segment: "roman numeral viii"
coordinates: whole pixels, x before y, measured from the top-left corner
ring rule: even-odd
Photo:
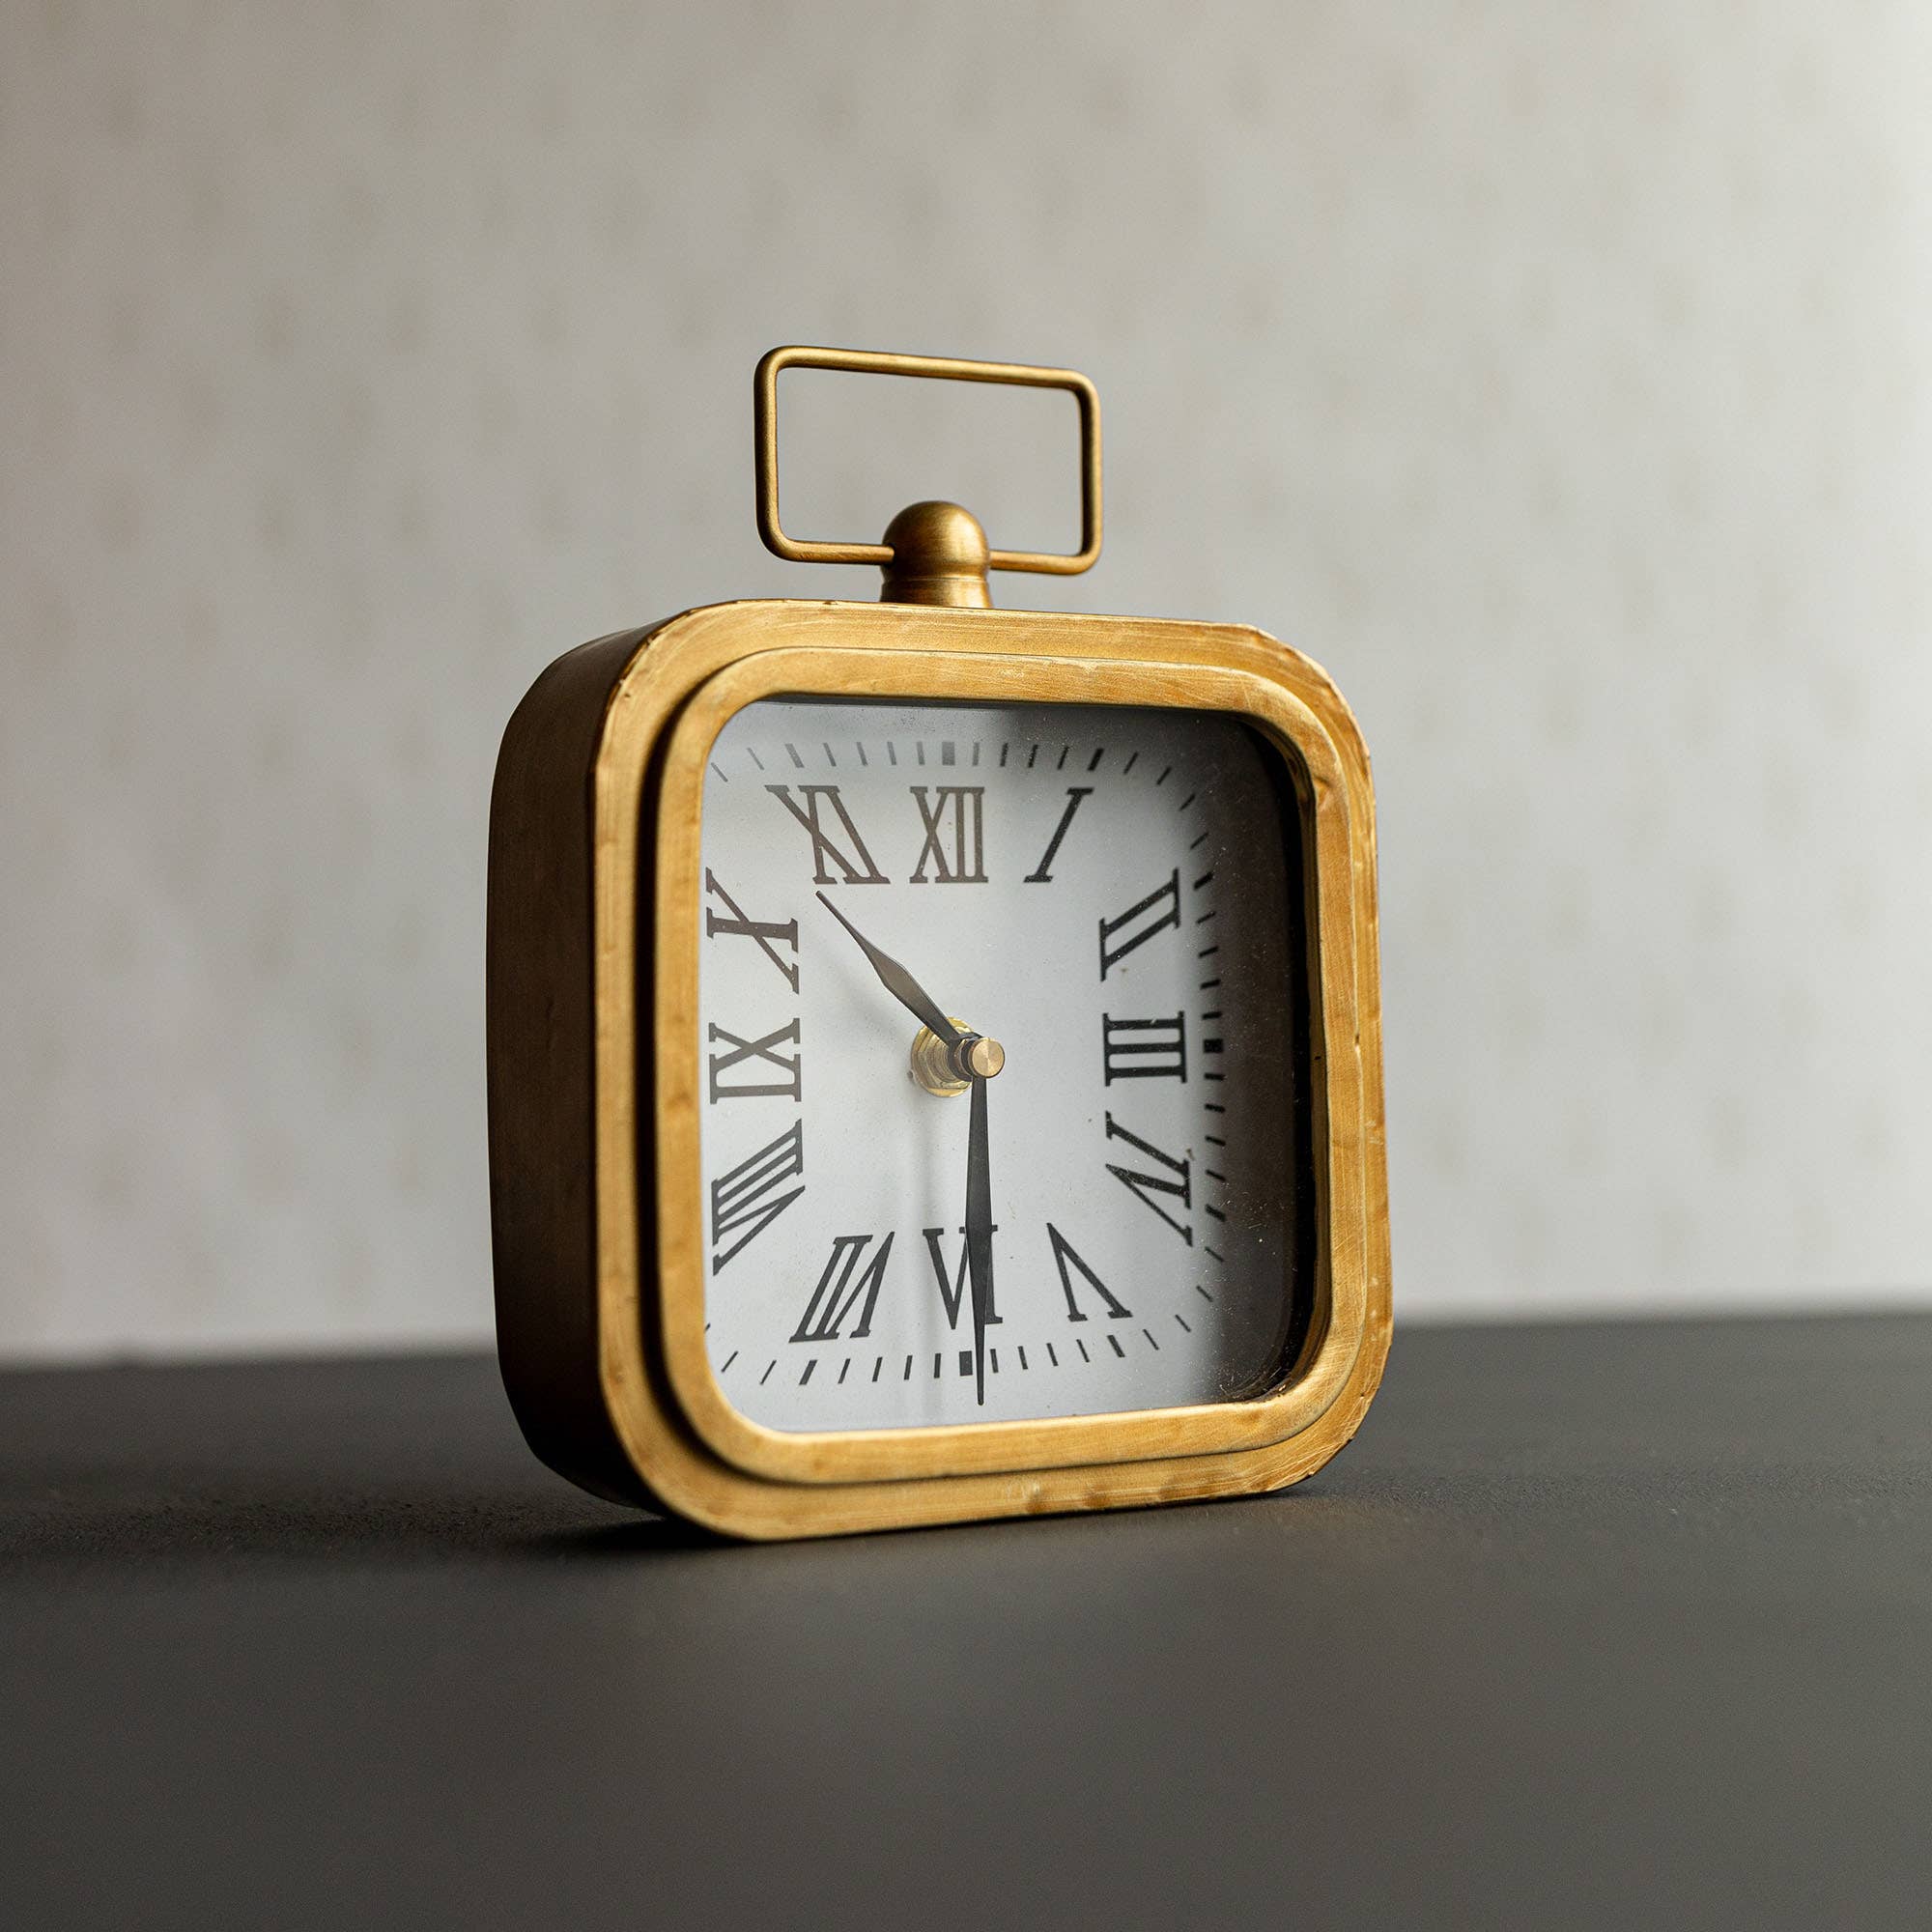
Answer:
[[[1078,1303],[1074,1287],[1069,1274],[1069,1264],[1098,1295],[1111,1319],[1126,1319],[1131,1312],[1117,1300],[1097,1275],[1052,1223],[1047,1223],[1047,1231],[1066,1302],[1068,1321],[1079,1322],[1089,1319]]]
[[[869,1235],[839,1235],[834,1240],[832,1251],[791,1342],[819,1343],[840,1339],[845,1320],[863,1295],[863,1306],[851,1338],[866,1338],[895,1236],[889,1232],[868,1264],[864,1253],[875,1237]]]
[[[712,1268],[714,1275],[805,1191],[801,1124],[795,1124],[711,1183]],[[782,1193],[777,1191],[793,1179],[801,1183]],[[737,1236],[728,1247],[723,1245],[727,1237]]]
[[[1179,1012],[1170,1018],[1119,1019],[1103,1014],[1103,1085],[1110,1085],[1118,1079],[1160,1077],[1186,1078],[1185,1013]]]
[[[754,1040],[747,1040],[715,1024],[708,1025],[709,1042],[727,1041],[731,1051],[709,1055],[709,1096],[711,1103],[729,1097],[784,1096],[796,1100],[802,1099],[802,1055],[786,1056],[775,1050],[781,1043],[800,1044],[801,1025],[796,1019],[787,1026]],[[727,1084],[722,1076],[744,1062],[762,1062],[782,1071],[788,1076],[783,1082],[758,1081],[755,1076],[763,1069],[754,1065],[747,1069],[753,1078]]]
[[[765,787],[808,833],[812,842],[816,884],[838,883],[827,864],[838,866],[843,884],[887,883],[885,875],[878,870],[841,799],[838,785],[805,785],[800,788],[806,801],[803,808],[792,798],[790,786],[780,784]],[[855,856],[850,857],[824,829],[822,821],[826,800],[833,817]]]
[[[910,883],[925,883],[928,859],[936,867],[935,883],[985,883],[982,839],[982,786],[938,786],[936,804],[929,806],[927,786],[910,786],[923,824],[924,841]],[[946,847],[952,846],[950,864]],[[950,841],[943,836],[950,829]]]
[[[1100,975],[1103,981],[1110,970],[1142,945],[1169,927],[1179,927],[1180,904],[1178,867],[1166,882],[1113,920],[1102,919],[1098,922]]]
[[[744,936],[753,940],[781,974],[794,993],[799,990],[799,970],[796,960],[798,946],[798,927],[796,919],[781,923],[749,920],[708,867],[704,875],[704,893],[721,900],[730,916],[726,918],[711,907],[706,908],[706,937],[722,935]],[[788,962],[776,949],[780,945],[789,948],[793,956]]]
[[[1177,1202],[1182,1209],[1191,1209],[1191,1161],[1180,1161],[1118,1124],[1110,1112],[1105,1115],[1106,1137],[1110,1140],[1120,1139],[1167,1170],[1166,1177],[1109,1162],[1108,1171],[1172,1228],[1178,1232],[1188,1245],[1192,1245],[1191,1224],[1177,1220],[1156,1196]]]
[[[949,1272],[944,1251],[945,1229],[928,1227],[923,1232],[933,1271],[950,1328],[956,1329],[969,1282],[968,1252],[964,1237],[967,1231],[962,1227],[957,1231],[962,1237],[957,1264]],[[986,1321],[989,1325],[1000,1321],[989,1285]],[[998,1223],[993,1223],[989,1232],[998,1233]]]

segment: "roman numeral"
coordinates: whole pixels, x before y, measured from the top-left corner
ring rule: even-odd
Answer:
[[[1180,926],[1180,904],[1178,867],[1164,884],[1113,920],[1102,919],[1098,923],[1100,965],[1100,978],[1104,980],[1110,969],[1164,929]],[[1117,935],[1123,935],[1118,944],[1112,943]]]
[[[803,1193],[802,1125],[797,1123],[711,1183],[712,1270],[714,1275]],[[781,1194],[775,1193],[785,1181],[798,1178],[800,1184]],[[727,1248],[721,1245],[731,1235],[739,1236]]]
[[[909,787],[919,808],[924,831],[924,843],[909,883],[927,883],[925,868],[928,859],[936,866],[936,883],[985,883],[982,843],[982,786],[938,786],[936,804],[928,807],[926,786]],[[942,834],[950,811],[952,856],[949,864]]]
[[[956,1328],[969,1283],[968,1251],[964,1238],[966,1232],[963,1226],[957,1231],[962,1237],[958,1263],[949,1275],[943,1245],[945,1230],[938,1228],[927,1228],[923,1232],[933,1271],[951,1330]],[[985,1321],[989,1326],[1001,1320],[995,1309],[990,1285]],[[998,1226],[995,1222],[989,1232],[998,1233]]]
[[[1079,1306],[1068,1268],[1069,1263],[1098,1294],[1111,1319],[1128,1319],[1131,1312],[1115,1298],[1100,1279],[1052,1224],[1048,1222],[1047,1231],[1065,1297],[1069,1321],[1084,1321],[1089,1318]]]
[[[820,1343],[839,1339],[845,1320],[863,1294],[865,1302],[851,1339],[866,1338],[894,1238],[889,1232],[871,1261],[864,1264],[865,1251],[874,1238],[871,1235],[841,1235],[835,1237],[831,1254],[791,1342]]]
[[[1117,1079],[1162,1077],[1186,1078],[1185,1013],[1179,1012],[1168,1019],[1119,1019],[1103,1014],[1103,1085],[1110,1085]]]
[[[1068,787],[1067,803],[1036,870],[1025,877],[1024,883],[1045,883],[1051,880],[1051,865],[1071,824],[1082,800],[1092,792],[1093,787]]]
[[[801,1037],[800,1021],[795,1020],[787,1026],[753,1041],[745,1039],[712,1023],[708,1028],[709,1042],[727,1041],[732,1051],[709,1056],[710,1102],[728,1097],[785,1096],[797,1101],[802,1098],[802,1055],[788,1057],[773,1050],[781,1043],[800,1044]],[[752,1060],[762,1061],[784,1071],[789,1077],[784,1083],[725,1085],[720,1076],[741,1063]],[[754,1066],[747,1070],[755,1075],[760,1069]]]
[[[1191,1224],[1184,1224],[1168,1211],[1155,1197],[1164,1196],[1177,1200],[1182,1208],[1191,1208],[1191,1161],[1179,1161],[1156,1147],[1118,1124],[1109,1111],[1104,1118],[1107,1139],[1121,1139],[1180,1179],[1176,1179],[1110,1163],[1107,1170],[1181,1236],[1188,1245],[1192,1245]]]
[[[816,884],[839,883],[828,868],[828,862],[838,867],[844,884],[886,883],[885,875],[878,870],[847,810],[838,785],[805,785],[800,788],[806,801],[803,809],[793,800],[789,785],[770,785],[765,788],[781,803],[794,819],[806,829],[812,841]],[[857,864],[837,844],[821,826],[821,800],[830,800],[831,812],[857,854]]]
[[[703,877],[706,895],[715,895],[728,910],[730,917],[721,916],[714,908],[706,907],[706,937],[722,934],[753,938],[786,980],[793,993],[799,990],[799,970],[796,960],[798,946],[798,927],[796,919],[781,923],[749,920],[708,867]],[[790,962],[781,956],[774,942],[789,947],[794,956]]]

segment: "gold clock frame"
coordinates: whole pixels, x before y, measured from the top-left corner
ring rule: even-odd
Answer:
[[[1256,630],[1202,623],[914,605],[766,601],[711,606],[570,652],[535,683],[506,731],[492,806],[489,962],[491,1157],[500,1357],[513,1406],[536,1453],[586,1488],[746,1538],[796,1537],[1279,1490],[1314,1472],[1351,1437],[1381,1378],[1390,1321],[1373,796],[1366,750],[1350,710],[1319,666]],[[1245,717],[1283,757],[1311,832],[1318,1235],[1317,1313],[1302,1356],[1276,1390],[1244,1402],[1099,1416],[903,1430],[789,1434],[756,1426],[724,1400],[703,1352],[696,1018],[702,778],[712,741],[734,711],[763,696],[831,692],[859,696],[1206,708]]]

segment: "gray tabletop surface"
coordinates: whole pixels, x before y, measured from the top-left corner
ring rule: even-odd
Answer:
[[[1402,1331],[1364,1433],[1325,1473],[1273,1498],[784,1547],[734,1548],[579,1496],[524,1451],[488,1359],[454,1357],[0,1374],[0,1923],[10,1927],[1153,1926],[1926,1927],[1932,1899],[1932,1315],[1843,1318]]]

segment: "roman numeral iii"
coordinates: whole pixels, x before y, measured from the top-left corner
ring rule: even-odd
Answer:
[[[874,1236],[864,1234],[836,1236],[831,1254],[799,1324],[789,1340],[795,1343],[821,1343],[840,1339],[846,1318],[863,1297],[863,1305],[851,1339],[866,1338],[895,1236],[889,1232],[869,1264],[863,1259]]]
[[[961,1237],[958,1262],[949,1274],[944,1249],[945,1229],[929,1228],[923,1231],[928,1249],[929,1258],[950,1328],[956,1329],[968,1284],[968,1259],[964,1226],[957,1231]],[[986,1319],[988,1326],[1000,1321],[989,1286]],[[998,1233],[998,1223],[993,1223],[989,1232]]]
[[[1109,1111],[1105,1117],[1106,1138],[1122,1141],[1167,1170],[1165,1176],[1110,1163],[1107,1170],[1192,1246],[1191,1224],[1176,1219],[1156,1196],[1178,1203],[1182,1209],[1191,1209],[1191,1161],[1180,1161],[1119,1124]]]
[[[938,786],[936,804],[928,805],[928,787],[920,785],[909,787],[919,809],[924,831],[924,842],[909,883],[925,883],[928,859],[935,865],[935,883],[986,883],[983,867],[982,816],[983,786]],[[946,848],[949,841],[952,849],[950,863]],[[950,841],[944,835],[950,829]]]
[[[799,990],[798,929],[796,918],[781,923],[750,920],[708,867],[703,877],[706,895],[715,895],[727,910],[729,917],[721,916],[714,908],[706,906],[706,936],[744,936],[754,940],[769,960],[782,974],[793,993]],[[782,958],[777,949],[780,945],[790,948],[792,960]]]
[[[1098,923],[1100,976],[1103,981],[1110,970],[1142,945],[1169,927],[1180,926],[1180,896],[1178,867],[1166,882],[1113,920],[1102,919]]]
[[[1119,1079],[1167,1077],[1186,1080],[1185,1012],[1179,1012],[1170,1018],[1119,1019],[1103,1014],[1103,1085],[1110,1085]]]
[[[754,1040],[747,1040],[713,1023],[708,1028],[709,1042],[726,1041],[732,1051],[709,1055],[709,1099],[714,1102],[729,1097],[785,1096],[797,1101],[802,1098],[802,1055],[784,1056],[774,1049],[782,1043],[800,1044],[801,1024],[796,1019],[787,1026]],[[784,1082],[743,1080],[727,1085],[721,1076],[733,1067],[745,1062],[763,1062],[783,1071],[788,1077]],[[747,1071],[755,1076],[761,1069],[753,1065]]]
[[[790,785],[778,784],[765,787],[808,833],[812,842],[815,883],[887,883],[885,875],[878,870],[841,799],[838,785],[801,785],[805,801],[803,809],[792,797]],[[822,827],[823,801],[829,801],[830,811],[855,856],[850,857]],[[828,862],[840,869],[838,880],[828,868]]]
[[[1069,1274],[1069,1264],[1098,1295],[1111,1319],[1127,1319],[1131,1312],[1115,1298],[1095,1272],[1079,1255],[1053,1224],[1047,1223],[1047,1232],[1065,1298],[1068,1321],[1078,1322],[1089,1319],[1078,1303],[1074,1287]]]

